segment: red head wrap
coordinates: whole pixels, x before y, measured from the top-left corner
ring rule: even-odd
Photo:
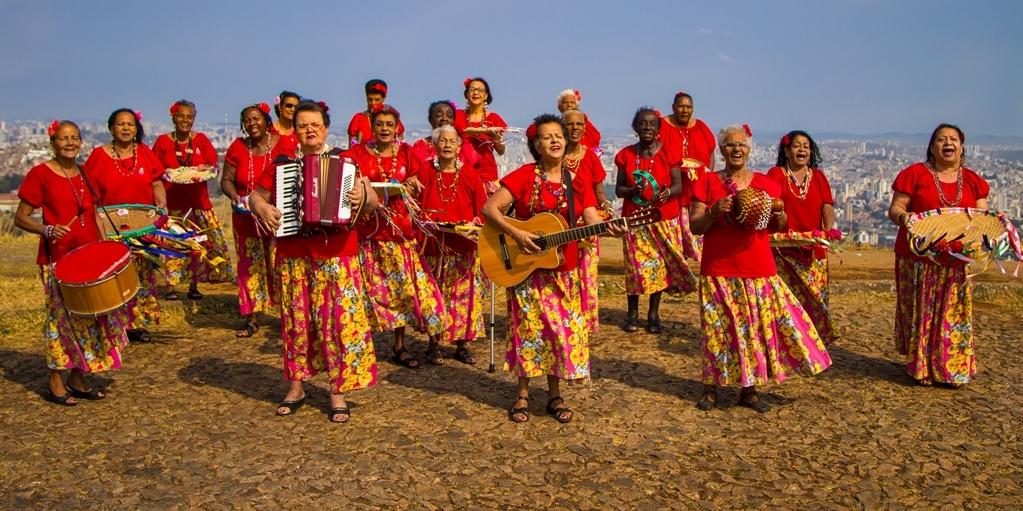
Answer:
[[[52,138],[58,130],[60,123],[58,120],[54,119],[47,128],[47,132],[48,136]]]
[[[387,86],[383,84],[379,83],[376,83],[371,86],[370,87],[371,90],[378,92],[383,95],[387,95]]]

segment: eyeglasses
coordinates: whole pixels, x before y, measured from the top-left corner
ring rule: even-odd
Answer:
[[[742,142],[729,142],[722,145],[725,149],[748,148],[750,147],[749,144]]]
[[[318,123],[311,123],[309,124],[302,124],[296,125],[296,129],[300,131],[317,131],[323,128],[325,125]]]
[[[475,87],[470,87],[469,89],[468,87],[468,92],[473,93],[471,92],[481,93],[485,93],[486,89],[485,88]]]
[[[297,103],[284,103],[283,105],[282,103],[282,108],[289,109],[293,109],[297,107]]]

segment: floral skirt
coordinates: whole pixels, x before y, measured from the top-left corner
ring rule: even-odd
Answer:
[[[582,306],[587,326],[591,333],[597,333],[599,329],[599,282],[598,277],[599,255],[599,238],[595,238],[591,241],[585,240],[579,243],[579,275],[582,288],[581,293]]]
[[[46,314],[43,325],[43,336],[46,342],[46,359],[47,367],[54,370],[77,369],[83,372],[98,372],[122,367],[121,350],[129,343],[125,330],[123,309],[119,309],[111,313],[94,316],[87,316],[72,314],[65,309],[59,287],[52,274],[53,270],[52,266],[40,266],[40,273],[46,298],[45,302]]]
[[[438,256],[427,256],[426,261],[440,289],[448,323],[441,340],[450,342],[461,341],[471,341],[486,335],[484,320],[484,306],[488,284],[483,275],[479,260],[476,254],[464,255],[452,253]]]
[[[305,257],[277,259],[276,272],[281,292],[281,307],[284,377],[290,381],[305,381],[320,372],[327,372],[332,392],[337,393],[364,388],[377,383],[377,365],[357,255],[315,261]]]
[[[447,326],[440,289],[418,250],[415,241],[380,241],[366,240],[360,244],[360,257],[366,289],[371,307],[370,320],[374,330],[380,332],[393,330],[400,327],[410,326],[429,335],[436,335],[444,332]]]
[[[235,247],[238,255],[237,274],[237,282],[240,314],[244,316],[271,311],[276,305],[276,300],[273,274],[275,250],[276,246],[272,237],[260,237],[256,235],[253,217],[247,214],[233,213],[232,218]]]
[[[157,277],[159,270],[157,263],[143,256],[135,255],[135,265],[138,273],[140,286],[138,292],[134,298],[128,302],[122,312],[125,318],[124,324],[126,329],[141,329],[159,323],[160,307],[158,301]]]
[[[688,267],[683,250],[681,226],[678,219],[667,219],[656,223],[636,228],[625,234],[623,238],[623,247],[626,275],[626,291],[628,295],[645,295],[667,290],[671,292],[691,292],[696,290],[697,284],[696,277]]]
[[[809,316],[825,345],[829,345],[834,339],[834,332],[829,304],[829,270],[827,257],[815,258],[810,252],[798,249],[776,249],[774,257],[779,275],[799,301]]]
[[[582,379],[589,377],[589,332],[586,326],[586,318],[582,306],[581,289],[578,272],[574,270],[566,271],[539,270],[534,272],[522,283],[508,290],[508,315],[510,323],[507,336],[508,346],[504,368],[521,377],[532,377],[551,375],[564,380]]]
[[[896,256],[896,288],[897,296],[895,330],[895,342],[899,353],[908,356],[906,372],[916,380],[930,379],[939,383],[964,384],[969,382],[976,372],[976,364],[972,323],[972,282],[967,278],[964,266],[949,267]]]
[[[214,210],[194,209],[189,217],[208,239],[201,243],[206,250],[206,254],[204,258],[194,255],[187,257],[166,257],[164,264],[164,277],[171,286],[183,283],[200,282],[230,282],[234,277],[226,240],[223,233],[222,225]],[[174,211],[172,215],[181,216],[186,212]]]
[[[690,216],[688,207],[681,207],[679,218],[682,240],[683,254],[689,259],[696,262],[699,267],[702,251],[702,236],[696,235],[691,231],[689,224]]]
[[[808,315],[780,278],[776,276],[757,278],[738,278],[703,276],[700,281],[701,324],[703,332],[702,346],[705,359],[703,375],[703,383],[721,386],[736,384],[742,387],[765,384],[771,379],[780,383],[793,371],[810,375],[819,373],[831,365],[831,360]]]

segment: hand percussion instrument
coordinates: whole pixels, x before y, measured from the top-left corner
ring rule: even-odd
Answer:
[[[651,205],[657,200],[659,192],[659,186],[655,178],[647,170],[636,169],[632,174],[636,184],[642,187],[642,193],[631,197],[632,202],[642,207],[646,207]],[[650,193],[648,197],[648,189]]]
[[[166,169],[163,178],[165,181],[178,184],[190,184],[204,182],[209,180],[217,176],[217,168],[211,165],[201,165],[199,166],[184,166],[171,169]]]
[[[317,155],[306,155],[300,160],[289,161],[276,167],[276,178],[274,196],[274,204],[282,213],[281,223],[276,234],[278,238],[298,234],[303,227],[346,225],[354,220],[348,193],[353,189],[357,175],[357,168],[352,160],[340,156],[335,150]]]
[[[82,315],[95,315],[105,313],[120,307],[133,298],[139,289],[139,281],[132,254],[126,245],[115,241],[100,241],[87,244],[68,252],[55,266],[54,275],[59,287],[65,307],[71,313]]]
[[[972,208],[939,208],[910,215],[906,222],[909,245],[914,254],[930,258],[938,264],[947,265],[969,263],[986,263],[978,270],[982,272],[988,262],[994,261],[1001,269],[1001,260],[1013,256],[1018,260],[1022,259],[1020,237],[1015,227],[1004,213]]]
[[[826,231],[788,232],[771,233],[771,246],[777,248],[783,248],[817,246],[830,247],[833,243],[841,241],[843,237],[842,233],[837,229]]]
[[[481,229],[480,225],[469,223],[441,222],[439,221],[425,224],[425,226],[442,233],[454,234],[466,239],[474,243],[477,242]]]
[[[772,213],[782,211],[785,204],[779,199],[774,199],[764,190],[748,187],[735,193],[730,218],[735,224],[745,229],[757,231],[767,229]]]
[[[106,238],[134,238],[151,233],[157,229],[156,224],[163,214],[160,209],[152,205],[136,204],[120,204],[96,208],[97,216],[97,223]]]
[[[404,194],[406,189],[404,185],[395,181],[391,181],[387,182],[375,182],[371,183],[371,187],[380,199],[386,202],[391,198],[398,197]]]

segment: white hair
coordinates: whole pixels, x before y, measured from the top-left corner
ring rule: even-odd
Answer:
[[[717,143],[719,147],[723,145],[727,136],[732,133],[739,133],[746,139],[747,143],[751,143],[751,136],[747,133],[745,128],[740,125],[734,124],[723,127],[719,130]]]
[[[565,89],[558,94],[557,99],[557,103],[560,104],[563,98],[567,96],[570,96],[575,97],[577,92],[573,89]]]
[[[442,134],[448,132],[453,133],[457,139],[459,139],[457,130],[449,124],[435,128],[431,133],[431,143],[436,144],[441,135]]]

